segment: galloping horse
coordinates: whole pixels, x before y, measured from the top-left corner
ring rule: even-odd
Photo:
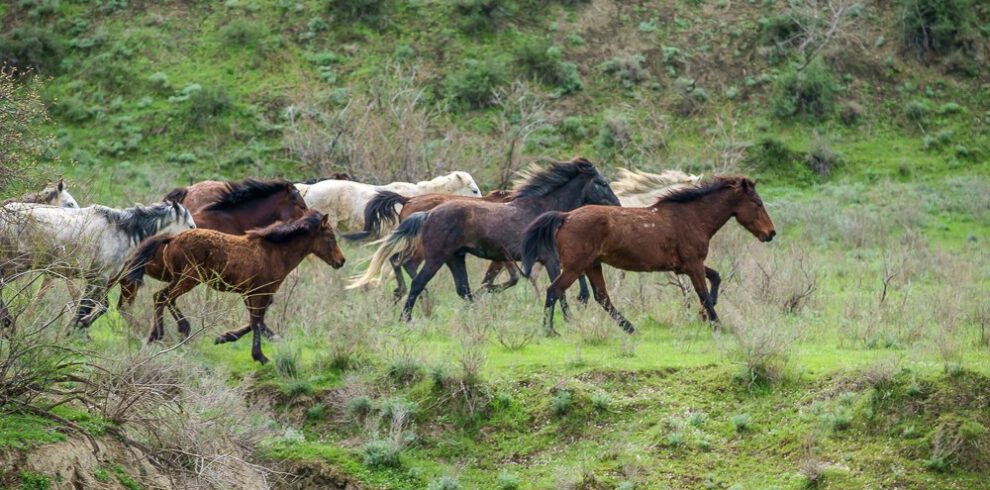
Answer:
[[[300,184],[296,185],[309,207],[320,211],[330,216],[330,221],[336,229],[346,231],[356,231],[364,228],[364,211],[367,204],[379,190],[391,191],[406,196],[411,196],[431,193],[450,194],[475,197],[480,197],[481,193],[473,177],[466,172],[456,171],[427,181],[422,181],[415,184],[404,182],[394,182],[390,184],[379,186],[344,180],[323,180],[312,185]]]
[[[520,243],[523,231],[527,224],[542,213],[552,210],[571,210],[587,204],[605,204],[618,206],[619,202],[606,180],[588,160],[579,157],[569,162],[559,162],[540,172],[536,173],[515,189],[511,200],[506,203],[492,203],[479,200],[459,200],[443,203],[427,213],[415,213],[400,224],[376,252],[365,274],[350,284],[348,289],[371,283],[382,270],[384,263],[394,254],[399,253],[401,258],[412,256],[420,246],[426,262],[413,281],[409,295],[402,312],[402,320],[410,320],[413,306],[426,285],[445,263],[454,276],[458,294],[465,299],[471,298],[465,263],[466,253],[494,261],[515,261],[521,259]],[[557,271],[547,267],[552,279]]]
[[[347,240],[362,240],[379,235],[386,229],[390,229],[413,213],[428,211],[442,204],[453,200],[478,199],[473,197],[444,194],[429,194],[407,197],[391,191],[379,191],[368,203],[365,209],[364,230],[341,235]],[[515,265],[502,262],[492,262],[486,272],[482,287],[489,289],[502,289],[513,286],[518,280]],[[390,258],[398,286],[393,293],[397,300],[403,297],[407,291],[402,271],[404,267],[411,278],[416,276],[417,270],[423,259],[419,253],[400,262],[398,255]],[[506,202],[511,199],[511,191],[495,190],[479,199],[489,202]],[[495,278],[502,269],[507,269],[511,277],[506,284],[497,286],[493,284]]]
[[[547,290],[543,324],[547,334],[554,334],[553,317],[555,303],[582,273],[589,278],[596,300],[626,332],[632,333],[635,327],[613,307],[607,292],[602,269],[602,263],[625,270],[636,271],[668,271],[688,275],[710,321],[716,326],[718,319],[714,307],[717,303],[720,275],[704,265],[711,238],[732,217],[763,242],[770,242],[776,234],[773,223],[755,189],[755,183],[746,177],[719,177],[703,184],[675,191],[659,199],[654,205],[647,208],[619,208],[600,206],[587,206],[568,213],[550,212],[543,214],[526,229],[522,243],[524,273],[528,275],[535,261],[542,261],[549,267],[559,265],[561,271]],[[712,282],[710,294],[705,278]]]
[[[292,183],[282,180],[267,181],[248,179],[240,182],[203,181],[188,187],[173,190],[165,198],[193,206],[190,210],[198,227],[240,236],[251,229],[267,226],[277,221],[291,221],[301,217],[307,212],[307,206]],[[118,309],[123,310],[132,303],[140,285],[132,282],[125,276],[120,279],[121,293],[118,303]],[[152,261],[146,265],[145,274],[151,277],[164,280],[162,264]]]
[[[100,206],[92,206],[85,208],[59,208],[34,204],[14,203],[5,205],[0,212],[0,284],[28,270],[38,269],[67,278],[83,278],[88,282],[73,323],[80,328],[87,327],[107,310],[107,290],[119,274],[131,251],[147,238],[164,233],[174,233],[195,227],[194,219],[187,209],[177,203],[165,202],[148,206],[138,206],[121,210]],[[0,300],[0,322],[9,326],[14,321],[4,303]]]
[[[135,253],[127,267],[129,280],[135,283],[142,282],[146,264],[153,259],[164,266],[163,278],[170,282],[155,294],[155,318],[149,342],[161,340],[164,334],[163,323],[163,310],[167,307],[176,319],[181,335],[188,336],[190,332],[189,322],[175,305],[175,300],[202,282],[214,290],[236,292],[242,296],[250,316],[249,324],[244,328],[226,333],[217,338],[215,343],[235,341],[249,331],[253,331],[252,359],[262,363],[268,362],[261,349],[261,335],[268,330],[264,320],[265,314],[284,279],[311,252],[334,268],[341,268],[345,260],[327,216],[311,209],[300,219],[289,222],[280,222],[264,228],[251,230],[245,235],[231,235],[211,230],[199,229],[177,235],[158,237],[145,241]]]
[[[61,179],[55,183],[49,184],[39,192],[29,193],[16,198],[4,200],[0,205],[4,205],[12,203],[16,203],[39,204],[65,208],[79,208],[78,203],[68,191],[68,185]]]

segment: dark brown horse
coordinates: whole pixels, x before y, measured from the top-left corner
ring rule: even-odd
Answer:
[[[601,204],[618,206],[619,202],[606,180],[589,161],[581,157],[568,162],[560,162],[533,174],[514,191],[512,198],[508,203],[492,203],[479,200],[457,200],[444,203],[426,213],[413,214],[399,225],[376,252],[366,274],[347,287],[357,287],[371,282],[380,272],[385,262],[394,254],[399,253],[401,257],[411,256],[420,246],[425,259],[423,267],[414,279],[401,317],[408,321],[417,298],[428,283],[445,263],[454,276],[457,292],[462,298],[472,299],[465,264],[465,255],[470,254],[493,261],[516,261],[521,259],[520,243],[523,231],[532,220],[546,211],[568,211],[587,204]],[[548,266],[548,273],[555,278],[557,271]]]
[[[265,314],[285,277],[309,254],[314,254],[334,268],[340,268],[346,260],[336,241],[334,230],[325,215],[311,210],[298,220],[273,224],[265,228],[251,230],[245,235],[230,235],[213,230],[197,229],[171,236],[155,237],[144,242],[135,253],[127,267],[129,280],[138,284],[142,281],[146,265],[153,259],[164,266],[163,278],[169,283],[155,295],[155,318],[149,342],[161,340],[164,334],[163,323],[163,311],[167,307],[176,319],[182,336],[188,336],[190,332],[189,322],[175,305],[175,300],[201,283],[219,291],[237,292],[242,296],[250,316],[249,324],[241,329],[225,333],[216,339],[216,343],[235,341],[249,331],[253,332],[252,358],[261,363],[268,362],[261,349],[261,335],[269,330],[264,321]]]
[[[383,231],[391,228],[414,213],[428,211],[444,203],[454,200],[483,200],[487,202],[508,202],[513,194],[506,190],[495,190],[480,198],[476,197],[434,193],[408,197],[389,191],[378,191],[366,206],[364,213],[364,230],[357,232],[342,234],[345,239],[358,241],[380,236]],[[518,281],[517,267],[512,263],[500,262],[492,262],[485,274],[482,287],[487,290],[502,290],[515,285]],[[423,258],[421,253],[417,253],[400,262],[397,254],[390,258],[398,286],[393,293],[397,300],[403,297],[407,291],[403,274],[403,268],[411,278],[415,276]],[[493,281],[503,269],[509,272],[510,277],[507,282],[496,286]]]
[[[302,217],[307,211],[306,204],[293,184],[283,180],[266,181],[248,179],[238,182],[204,181],[185,188],[175,189],[166,196],[166,200],[195,206],[189,209],[198,228],[214,230],[229,234],[240,235],[251,229],[267,226],[277,221],[291,221]],[[126,275],[120,281],[121,293],[117,308],[123,310],[133,302],[139,286],[129,281]],[[164,280],[162,264],[152,261],[146,265],[145,275]]]
[[[528,227],[523,238],[523,270],[527,275],[536,261],[544,262],[548,268],[559,266],[561,272],[547,289],[544,317],[544,326],[548,335],[553,334],[553,314],[555,303],[581,274],[586,274],[590,280],[595,299],[627,333],[633,333],[634,327],[613,306],[607,292],[602,269],[602,263],[628,271],[671,271],[689,276],[710,321],[715,326],[718,320],[714,307],[717,303],[720,276],[716,271],[704,265],[711,238],[732,217],[763,242],[770,242],[776,234],[773,223],[755,189],[755,183],[746,177],[720,177],[700,185],[675,191],[646,208],[622,208],[598,206],[584,207],[568,213],[550,212],[543,214]],[[705,281],[706,277],[711,283],[711,294]]]

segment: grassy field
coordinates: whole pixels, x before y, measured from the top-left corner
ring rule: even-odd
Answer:
[[[63,330],[72,299],[61,285],[32,305],[36,284],[21,279],[3,293],[22,314],[18,336],[0,341],[0,487],[37,489],[69,485],[154,488],[154,477],[113,451],[63,480],[38,458],[90,437],[137,450],[178,488],[607,489],[985,488],[990,464],[990,160],[990,87],[986,84],[990,13],[986,4],[969,0],[673,2],[482,0],[429,1],[267,0],[194,1],[44,0],[0,4],[0,61],[39,76],[1,83],[3,108],[22,98],[35,112],[0,112],[0,140],[15,150],[0,152],[0,197],[7,198],[63,175],[79,203],[122,206],[159,200],[172,187],[209,178],[278,177],[300,180],[343,170],[364,181],[418,180],[448,170],[468,170],[486,192],[531,160],[585,155],[612,178],[620,167],[754,176],[780,235],[764,245],[732,222],[714,239],[708,264],[722,274],[721,331],[710,330],[687,283],[670,275],[605,272],[614,303],[639,329],[627,337],[596,304],[578,308],[557,339],[540,335],[545,278],[467,303],[458,299],[444,271],[431,284],[432,308],[417,307],[412,324],[400,324],[389,284],[364,290],[343,289],[373,250],[347,244],[344,270],[308,259],[283,287],[267,320],[281,338],[264,344],[270,365],[252,363],[247,341],[215,347],[212,337],[242,324],[244,310],[237,297],[200,290],[179,300],[196,334],[180,345],[171,321],[162,345],[145,346],[156,282],[143,289],[131,318],[113,309],[84,337]],[[484,264],[469,260],[472,284],[479,284]],[[928,44],[917,32],[938,33]]]

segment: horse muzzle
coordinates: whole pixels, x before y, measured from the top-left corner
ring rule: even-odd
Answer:
[[[771,242],[776,235],[776,231],[775,230],[771,230],[770,232],[762,236],[760,239],[763,242]]]

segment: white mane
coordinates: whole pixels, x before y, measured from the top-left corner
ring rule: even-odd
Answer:
[[[639,170],[632,170],[619,168],[620,178],[610,185],[624,207],[645,207],[654,204],[658,198],[662,197],[670,192],[689,186],[695,185],[701,181],[702,176],[688,174],[679,170],[667,170],[659,174],[650,173]]]

